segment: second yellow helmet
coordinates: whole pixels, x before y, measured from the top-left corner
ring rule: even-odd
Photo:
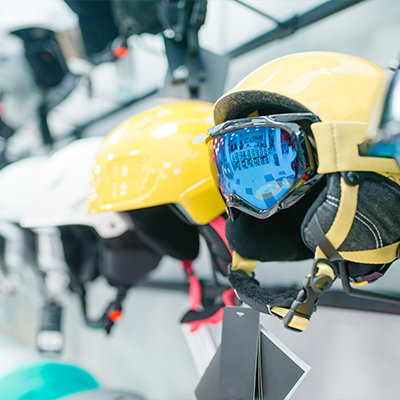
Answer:
[[[164,104],[141,113],[129,119],[108,135],[98,153],[92,171],[89,199],[89,212],[124,211],[157,206],[167,204],[175,204],[182,213],[191,221],[199,225],[207,224],[224,212],[224,203],[212,178],[207,156],[207,150],[204,142],[206,130],[213,125],[212,111],[214,106],[208,102],[194,101],[185,101],[169,104]]]

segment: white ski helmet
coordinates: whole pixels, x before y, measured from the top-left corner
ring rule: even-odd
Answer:
[[[119,213],[113,212],[98,214],[88,214],[88,196],[92,165],[99,148],[103,141],[103,137],[91,137],[78,140],[51,154],[42,165],[39,171],[33,176],[29,187],[28,200],[25,205],[25,210],[20,222],[22,227],[33,228],[48,226],[83,225],[93,227],[102,238],[113,238],[121,235],[129,229],[129,225]]]
[[[46,159],[45,157],[32,157],[12,163],[0,170],[0,187],[3,189],[0,197],[0,220],[16,223],[18,224],[23,214],[29,185],[32,180],[37,174]]]

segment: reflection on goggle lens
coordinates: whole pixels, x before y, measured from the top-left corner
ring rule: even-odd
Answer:
[[[219,184],[223,195],[230,194],[236,194],[253,206],[263,210],[268,210],[286,193],[293,187],[296,176],[296,161],[297,153],[291,136],[280,128],[276,127],[250,127],[229,132],[213,139],[215,161],[219,175]]]

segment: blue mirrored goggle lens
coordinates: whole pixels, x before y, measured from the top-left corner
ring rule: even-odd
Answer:
[[[218,172],[219,185],[223,195],[230,194],[236,194],[253,206],[261,210],[268,210],[286,193],[293,187],[296,177],[296,161],[297,153],[292,138],[288,133],[277,127],[250,127],[236,130],[217,137],[213,139],[214,158]]]

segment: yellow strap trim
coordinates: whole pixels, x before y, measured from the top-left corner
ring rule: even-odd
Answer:
[[[286,316],[289,310],[288,308],[278,307],[279,306],[275,306],[270,308],[270,311],[276,315],[278,317],[282,319],[283,318]]]
[[[260,111],[256,110],[255,111],[248,115],[247,114],[247,118],[254,117],[255,117],[259,116],[259,112]]]
[[[383,264],[391,262],[397,259],[397,251],[400,244],[400,241],[378,249],[365,250],[363,251],[357,251],[339,252],[340,255],[346,260],[354,262],[372,264]]]
[[[365,250],[361,251],[343,251],[339,252],[343,259],[353,262],[371,264],[383,264],[392,262],[397,259],[397,250],[400,245],[400,241],[378,249]],[[315,258],[321,258],[326,257],[319,247],[318,247],[315,254]]]
[[[253,260],[244,258],[241,256],[235,251],[233,251],[232,256],[232,264],[231,269],[235,271],[236,270],[240,270],[244,271],[248,275],[252,273],[256,267],[259,261],[257,260]]]
[[[321,260],[317,262],[317,266],[318,270],[317,271],[315,274],[316,277],[323,276],[321,275],[329,276],[333,281],[336,277],[335,273],[334,271],[330,265],[326,263],[322,260]]]
[[[298,315],[294,314],[288,326],[288,327],[301,331],[305,330],[307,327],[309,323],[309,319],[305,317]],[[282,319],[286,316],[289,310],[289,309],[281,307],[271,307],[271,312],[275,314],[278,317]]]
[[[356,186],[348,186],[342,177],[341,179],[341,197],[338,211],[330,229],[329,230],[326,235],[327,238],[337,250],[348,235],[353,222],[357,206],[358,185]],[[397,242],[390,245],[377,249],[358,251],[345,251],[339,252],[343,259],[353,262],[372,264],[384,264],[394,261],[397,257],[397,253],[400,242]],[[318,246],[315,253],[315,258],[325,258],[326,256]]]
[[[288,325],[289,328],[295,329],[299,331],[304,331],[307,327],[309,323],[309,319],[298,315],[294,315],[292,319]]]
[[[331,173],[345,171],[372,171],[377,172],[400,173],[400,169],[395,160],[391,158],[375,157],[365,157],[359,155],[358,145],[363,143],[368,138],[367,133],[368,127],[368,123],[348,122],[320,122],[312,124],[312,130],[314,134],[318,155],[324,155],[319,157],[318,174]]]
[[[351,282],[356,286],[363,286],[369,283],[368,281],[363,281],[359,282]]]
[[[358,186],[349,186],[341,176],[340,183],[341,191],[340,202],[336,216],[329,230],[326,235],[327,238],[336,249],[341,245],[346,237],[347,237],[353,223],[357,208],[358,196]]]
[[[335,249],[338,249],[348,235],[349,232],[353,223],[357,207],[358,197],[358,186],[348,186],[341,176],[340,184],[341,188],[341,194],[339,206],[334,220],[329,230],[326,234],[326,236]],[[319,247],[318,247],[315,254],[315,258],[327,258]]]

